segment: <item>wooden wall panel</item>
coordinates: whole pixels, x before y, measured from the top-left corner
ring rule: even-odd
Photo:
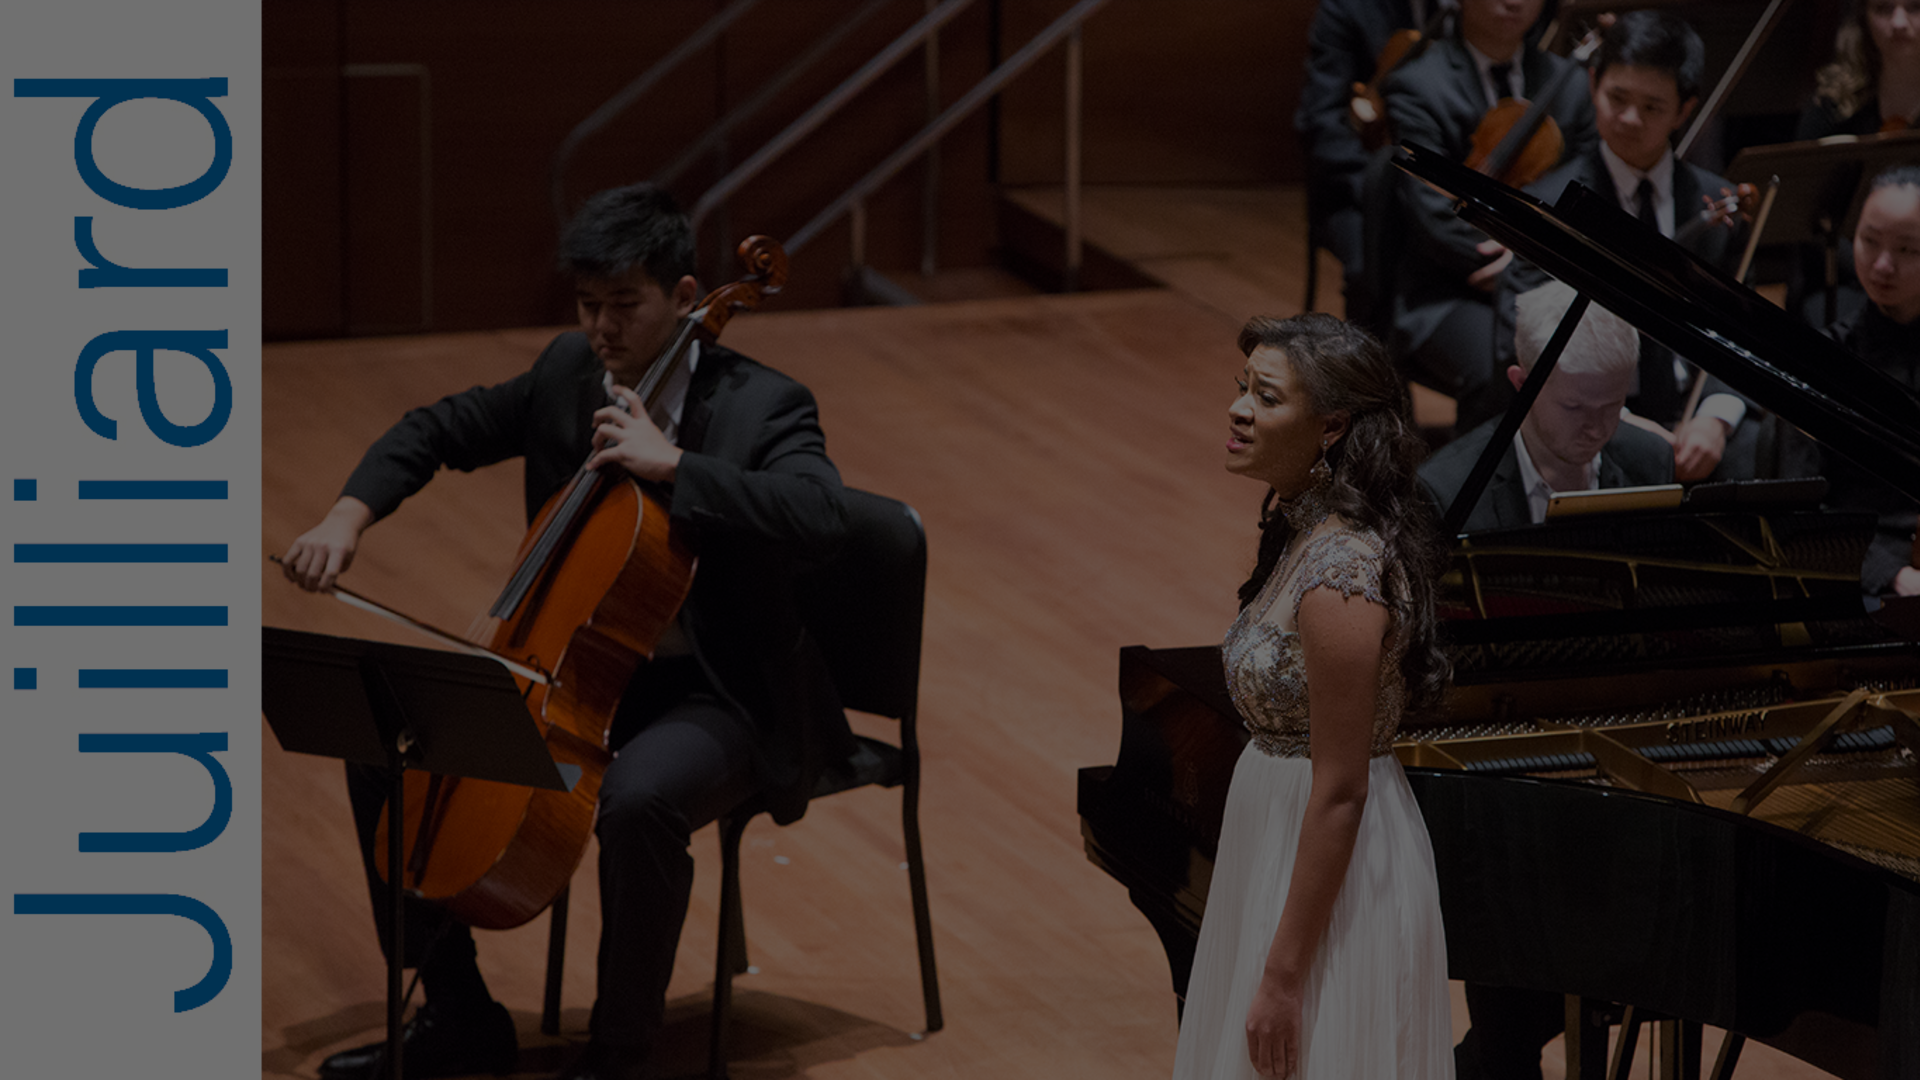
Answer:
[[[569,319],[568,289],[550,269],[556,225],[548,187],[553,156],[569,129],[723,8],[723,0],[559,0],[535,6],[512,0],[268,0],[263,9],[266,77],[266,313],[269,338],[521,326]],[[1266,0],[1114,1],[1087,29],[1087,176],[1090,182],[1267,182],[1291,176],[1289,122],[1308,8]],[[855,5],[857,0],[778,0],[763,3],[582,147],[566,174],[568,198],[652,175]],[[923,62],[916,51],[716,214],[701,240],[703,277],[724,281],[734,267],[717,265],[721,241],[760,231],[785,238],[922,125],[926,117]],[[984,114],[959,125],[940,146],[938,263],[943,267],[981,266],[993,261],[996,187],[989,181],[991,130]],[[770,110],[742,125],[715,159],[695,167],[674,188],[687,204],[924,13],[924,0],[896,0]],[[1060,174],[1060,60],[1056,50],[1004,96],[1003,177],[1012,183],[1056,183]],[[869,263],[894,274],[920,266],[922,168],[910,166],[869,204]],[[987,71],[992,0],[981,0],[941,32],[942,103],[951,103]],[[790,308],[837,304],[850,243],[844,221],[795,259],[792,283],[775,305]],[[1066,6],[1064,0],[1000,1],[1009,53]],[[425,119],[431,180],[420,194],[419,109],[412,69],[423,68],[431,88]],[[421,267],[421,226],[432,235]],[[336,72],[355,73],[344,91]]]
[[[262,10],[269,32],[263,35],[262,204],[263,226],[263,322],[270,336],[289,337],[333,336],[344,323],[341,217],[342,202],[340,45],[337,2],[328,1],[268,3]]]
[[[1303,176],[1292,121],[1304,72],[1306,29],[1316,5],[1268,0],[1113,0],[1085,26],[1085,100],[1083,176],[1093,184],[1178,183],[1224,185],[1298,180]],[[1003,180],[1012,185],[1058,183],[1062,175],[1064,63],[1052,55],[1005,95],[1002,132]],[[1011,52],[1070,6],[1069,0],[1005,4],[1007,51]]]

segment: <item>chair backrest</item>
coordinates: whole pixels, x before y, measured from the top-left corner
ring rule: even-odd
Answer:
[[[906,503],[849,487],[844,493],[849,522],[848,538],[833,562],[802,575],[795,586],[806,627],[824,655],[844,708],[900,719],[913,715],[917,704],[927,553],[924,530],[918,514]]]

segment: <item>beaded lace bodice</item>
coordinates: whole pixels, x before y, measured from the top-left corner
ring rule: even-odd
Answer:
[[[1398,668],[1406,647],[1402,601],[1407,592],[1399,568],[1386,568],[1383,543],[1373,530],[1352,528],[1337,519],[1294,539],[1259,595],[1240,614],[1225,635],[1224,650],[1226,682],[1233,701],[1261,750],[1276,757],[1309,757],[1309,701],[1303,649],[1296,628],[1299,608],[1305,595],[1316,588],[1332,588],[1347,597],[1362,596],[1389,609],[1393,616],[1387,643],[1380,660],[1379,685],[1371,736],[1371,755],[1389,753],[1405,705],[1405,682]]]

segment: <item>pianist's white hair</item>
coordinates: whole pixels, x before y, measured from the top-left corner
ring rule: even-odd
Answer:
[[[1623,319],[1597,304],[1590,304],[1555,369],[1573,374],[1616,374],[1637,368],[1639,341],[1638,331]],[[1517,297],[1516,342],[1517,363],[1528,372],[1545,348],[1577,294],[1573,288],[1562,282],[1552,281]]]

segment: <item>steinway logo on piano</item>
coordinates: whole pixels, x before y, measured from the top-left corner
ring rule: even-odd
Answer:
[[[1765,712],[1756,710],[1668,722],[1664,731],[1664,741],[1669,744],[1687,743],[1731,738],[1762,734],[1765,729]]]

